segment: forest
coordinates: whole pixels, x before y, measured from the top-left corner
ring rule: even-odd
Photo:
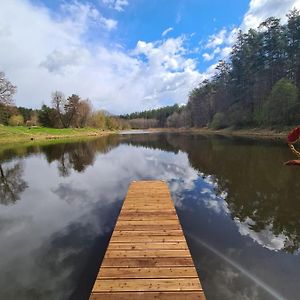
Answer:
[[[160,114],[164,109],[155,110],[126,116],[127,119],[141,117],[148,119],[159,119],[160,125],[167,127],[210,127],[214,129],[231,128],[254,127],[283,128],[300,122],[300,98],[299,94],[300,84],[300,19],[299,10],[293,9],[287,16],[287,23],[282,25],[279,18],[270,17],[260,24],[258,28],[246,32],[239,31],[230,56],[227,61],[219,61],[213,77],[202,82],[190,92],[186,106],[174,109],[172,114]]]
[[[132,114],[121,115],[120,118],[127,120],[132,128],[143,128],[158,127],[162,128],[164,127],[168,127],[167,121],[169,117],[175,114],[176,113],[182,113],[184,106],[180,106],[177,104],[175,104],[171,106],[167,106],[159,108],[146,111],[131,113]]]

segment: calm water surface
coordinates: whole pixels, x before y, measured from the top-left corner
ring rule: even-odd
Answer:
[[[282,163],[292,157],[287,147],[280,142],[211,136],[167,134],[129,134],[120,136],[112,136],[86,142],[15,148],[0,152],[0,298],[5,300],[42,299],[48,300],[87,299],[110,237],[129,184],[132,180],[149,179],[162,179],[168,182],[172,196],[208,300],[219,299],[299,299],[300,261],[300,168],[283,167]]]

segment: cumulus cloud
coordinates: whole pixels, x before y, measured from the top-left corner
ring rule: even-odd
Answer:
[[[215,48],[213,52],[211,54],[207,53],[204,53],[202,56],[205,61],[210,61],[214,59],[216,55],[220,53],[221,51],[220,47],[216,47],[218,48]]]
[[[257,28],[260,24],[262,22],[269,17],[273,16],[279,18],[281,18],[282,22],[286,22],[286,15],[291,9],[295,8],[300,9],[300,0],[251,0],[249,4],[248,10],[244,16],[240,26],[236,26],[230,29],[226,28],[222,28],[219,32],[209,36],[208,41],[206,44],[206,48],[212,50],[204,53],[202,56],[205,61],[211,61],[215,59],[224,59],[228,58],[232,50],[232,46],[236,39],[237,34],[240,29],[246,31],[252,28]]]
[[[209,61],[213,59],[214,57],[214,55],[208,53],[204,53],[202,56],[205,61]]]
[[[185,39],[181,37],[152,42],[138,41],[134,49],[128,50],[121,48],[110,39],[110,31],[117,23],[103,22],[104,16],[92,4],[75,2],[64,4],[54,18],[49,9],[43,6],[36,6],[27,1],[12,0],[1,4],[0,17],[0,63],[1,67],[11,81],[18,86],[18,92],[16,96],[17,105],[39,107],[42,102],[49,103],[51,93],[55,90],[60,90],[66,94],[77,93],[83,97],[89,97],[96,108],[102,108],[117,113],[122,113],[160,106],[166,101],[181,103],[186,101],[188,92],[207,76],[197,71],[197,60],[186,57],[188,52],[185,46]],[[89,36],[91,32],[99,34],[99,39],[95,42],[89,42]]]
[[[108,30],[117,29],[117,21],[109,18],[104,17],[94,6],[88,3],[81,3],[75,0],[75,1],[62,4],[61,7],[62,16],[65,17],[60,21],[71,27],[72,25],[74,29],[78,33],[85,33],[92,25],[96,26],[99,25],[103,27]]]
[[[166,36],[169,32],[173,31],[173,29],[174,28],[170,27],[168,28],[162,32],[162,36]]]
[[[232,46],[235,40],[236,35],[238,31],[237,27],[232,28],[230,31],[225,28],[222,29],[218,32],[210,36],[206,45],[206,49],[211,50],[209,51],[204,53],[202,56],[205,61],[211,61],[215,59],[216,58],[220,60],[221,59],[226,59],[230,54],[232,50]]]
[[[116,20],[103,17],[101,17],[100,20],[101,23],[106,29],[111,30],[116,29],[117,27],[118,22]]]
[[[120,12],[121,11],[123,11],[125,6],[129,5],[129,2],[126,0],[102,0],[102,2],[110,8],[114,9]]]
[[[207,45],[206,43],[206,48],[214,48],[221,45],[225,42],[225,39],[227,34],[227,30],[224,28],[217,33],[210,36]]]
[[[80,49],[77,48],[73,49],[68,49],[70,50],[66,52],[59,50],[55,50],[50,53],[45,59],[46,60],[42,61],[40,66],[45,68],[50,72],[56,73],[63,74],[63,71],[68,67],[76,66],[77,65],[85,62],[88,58],[88,52],[84,49]]]
[[[250,0],[249,8],[243,19],[241,26],[241,30],[247,30],[250,28],[255,28],[259,26],[259,24],[267,18],[273,16],[280,18],[284,21],[286,20],[286,15],[291,9],[295,8],[300,9],[300,0]]]

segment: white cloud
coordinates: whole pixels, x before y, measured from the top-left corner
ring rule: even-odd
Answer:
[[[173,29],[174,28],[170,27],[168,28],[162,32],[162,36],[166,36],[169,32],[173,31]]]
[[[116,29],[117,27],[118,22],[116,20],[110,19],[103,17],[101,17],[100,20],[101,23],[106,29],[111,30]]]
[[[286,15],[291,9],[295,8],[300,9],[300,0],[251,0],[249,4],[249,9],[243,17],[242,22],[239,27],[235,27],[232,29],[223,28],[218,32],[210,36],[206,45],[206,49],[211,49],[212,53],[206,52],[201,55],[205,61],[211,61],[215,59],[224,59],[228,58],[232,50],[232,46],[234,43],[239,29],[246,31],[251,28],[257,28],[260,24],[262,22],[269,17],[273,16],[279,18],[281,18],[282,22],[286,22]]]
[[[233,43],[234,43],[236,35],[239,29],[235,27],[229,31],[225,28],[222,29],[218,32],[217,33],[210,36],[207,43],[205,47],[211,50],[211,52],[205,52],[202,56],[205,61],[211,61],[215,59],[219,59],[218,60],[227,58],[231,52]]]
[[[206,48],[214,48],[221,45],[225,42],[227,33],[227,30],[224,28],[217,33],[210,36],[207,45],[206,43]]]
[[[250,0],[249,8],[243,19],[241,26],[241,30],[247,30],[251,28],[255,28],[259,26],[259,24],[267,18],[272,16],[280,18],[284,21],[286,20],[286,15],[291,9],[295,8],[300,9],[300,0]]]
[[[220,57],[223,59],[227,58],[231,53],[232,51],[232,47],[230,46],[226,46],[228,47],[224,47],[220,52]]]
[[[213,52],[211,54],[207,53],[205,53],[201,56],[203,57],[205,61],[210,61],[214,59],[221,51],[220,47],[216,47],[218,48],[215,48]]]
[[[209,61],[213,59],[215,57],[213,55],[208,53],[204,53],[202,56],[205,61]]]
[[[75,66],[81,64],[88,60],[89,53],[86,49],[74,48],[74,50],[70,49],[66,52],[58,50],[53,51],[47,56],[45,60],[41,62],[41,67],[45,67],[50,72],[62,74],[67,67],[70,67]]]
[[[61,21],[68,26],[72,27],[79,33],[84,33],[88,30],[90,26],[95,26],[99,25],[103,27],[108,30],[116,29],[117,25],[117,21],[115,20],[104,17],[95,7],[88,3],[83,4],[75,0],[73,2],[65,3],[61,5],[62,12],[64,17]]]
[[[129,5],[129,2],[126,0],[102,0],[102,2],[110,8],[114,9],[120,12],[121,11],[123,11],[125,6]]]
[[[16,99],[17,105],[39,107],[42,102],[50,104],[50,95],[55,90],[60,90],[66,94],[77,93],[83,97],[89,97],[96,108],[103,108],[116,113],[128,112],[162,105],[166,100],[181,103],[187,100],[188,92],[203,79],[206,75],[199,72],[196,67],[197,61],[186,57],[185,40],[181,37],[151,42],[139,41],[132,51],[125,50],[117,45],[112,45],[108,30],[114,27],[113,23],[104,25],[102,14],[90,4],[81,4],[76,1],[63,6],[61,11],[53,18],[51,13],[46,7],[34,6],[30,1],[12,0],[1,3],[0,18],[0,66],[7,76],[18,88]],[[91,43],[87,42],[90,32],[99,34],[98,41]]]

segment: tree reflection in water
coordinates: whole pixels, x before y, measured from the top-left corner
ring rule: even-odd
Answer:
[[[22,162],[18,162],[12,165],[14,166],[0,164],[0,203],[6,205],[13,204],[20,199],[20,195],[28,186],[26,182],[23,179],[24,168]]]
[[[214,193],[221,195],[226,195],[225,201],[231,217],[236,223],[242,234],[252,236],[254,232],[265,235],[270,231],[274,237],[282,239],[281,245],[274,249],[293,253],[300,248],[300,203],[298,195],[300,188],[300,181],[295,179],[298,170],[282,166],[282,161],[286,160],[289,154],[289,150],[274,141],[260,141],[248,139],[235,139],[231,137],[175,134],[145,134],[143,135],[111,136],[86,142],[66,143],[43,146],[39,148],[28,148],[24,156],[41,151],[46,157],[48,162],[58,162],[58,174],[63,177],[70,176],[72,170],[80,173],[85,171],[87,167],[93,165],[98,153],[106,153],[122,143],[156,149],[176,153],[180,151],[187,153],[191,166],[214,181]],[[11,167],[0,165],[0,173],[1,185],[0,189],[1,203],[7,204],[16,202],[19,198],[19,194],[26,189],[27,185],[23,178],[23,166],[20,162]],[[272,249],[268,245],[264,242],[267,248]],[[263,239],[267,239],[264,235]]]
[[[213,181],[215,194],[227,194],[225,200],[229,209],[231,217],[239,226],[243,226],[243,235],[247,228],[251,237],[251,232],[264,234],[269,231],[277,238],[284,239],[279,249],[274,248],[274,250],[282,250],[292,253],[296,252],[300,247],[300,203],[299,199],[300,181],[295,179],[298,173],[295,169],[286,167],[281,164],[289,154],[288,149],[281,147],[280,142],[248,139],[236,139],[232,137],[176,134],[168,134],[157,139],[150,135],[128,136],[128,143],[141,146],[175,152],[182,151],[187,153],[191,166],[207,176]],[[160,143],[161,138],[164,142]]]
[[[300,216],[299,183],[296,179],[298,170],[282,166],[282,162],[289,158],[289,149],[279,143],[227,137],[173,134],[114,136],[82,142],[56,143],[52,145],[29,147],[22,146],[0,155],[1,200],[8,198],[3,197],[5,182],[15,189],[25,178],[29,186],[28,190],[20,195],[23,200],[0,210],[1,260],[0,299],[87,299],[116,219],[129,184],[132,180],[161,179],[169,183],[179,217],[187,236],[189,245],[204,288],[209,299],[275,299],[257,284],[257,279],[289,299],[297,299],[297,280],[299,276],[299,255],[292,255],[299,247],[300,234],[299,223]],[[21,159],[26,162],[23,176],[22,166],[15,166]],[[14,173],[19,179],[12,179]]]
[[[116,136],[109,136],[98,139],[92,140],[89,142],[67,143],[62,144],[50,145],[42,147],[42,150],[46,156],[48,162],[50,163],[54,161],[58,161],[58,166],[59,176],[66,177],[70,176],[72,170],[73,170],[79,173],[84,172],[88,166],[92,166],[94,162],[97,153],[107,153],[118,144]]]

